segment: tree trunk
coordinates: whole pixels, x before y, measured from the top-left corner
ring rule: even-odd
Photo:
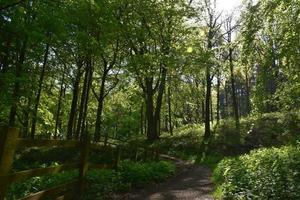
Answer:
[[[78,141],[80,134],[81,128],[83,115],[83,111],[85,102],[85,97],[87,96],[85,96],[87,84],[88,78],[88,72],[89,71],[85,70],[85,73],[83,86],[81,94],[80,104],[78,114],[77,125],[75,133],[75,137]]]
[[[213,109],[213,105],[212,96],[210,98],[210,111],[211,121],[213,124],[214,120]]]
[[[230,115],[229,108],[229,99],[228,95],[229,91],[228,90],[228,85],[227,87],[228,84],[226,80],[224,89],[225,91],[225,104],[224,113],[224,117],[228,117]]]
[[[169,119],[168,117],[169,123],[169,131],[172,136],[173,134],[173,130],[172,121],[172,117],[171,102],[171,80],[169,75],[168,83],[169,81],[168,88],[168,100],[167,98],[168,102],[168,115]]]
[[[88,103],[90,90],[92,83],[93,73],[93,69],[91,57],[88,57],[86,62],[87,68],[87,74],[88,72],[87,80],[87,84],[85,90],[85,98],[83,112],[82,121],[80,138],[82,141],[85,136],[86,135],[83,135],[88,133],[84,131],[88,128],[87,127],[88,123],[86,123],[86,119],[88,107]]]
[[[78,139],[82,136],[85,126],[85,115],[86,117],[85,109],[87,106],[88,97],[91,81],[90,79],[92,75],[92,68],[90,61],[86,61],[86,65],[84,81],[81,97],[80,105],[79,110],[79,114],[77,122],[77,126],[75,134],[75,138]]]
[[[64,84],[65,80],[65,72],[63,72],[63,76],[62,77],[60,90],[59,94],[58,103],[56,115],[56,119],[54,135],[54,139],[57,139],[58,127],[59,129],[60,123],[60,117],[61,109],[62,99],[65,88]]]
[[[145,96],[146,108],[147,126],[147,139],[150,140],[156,140],[158,137],[157,125],[154,116],[154,107],[153,102],[154,92],[152,87],[153,83],[153,78],[148,78],[148,76],[145,80],[146,86],[146,92]]]
[[[144,114],[143,116],[144,112],[144,105],[143,101],[141,105],[140,116],[140,130],[141,128],[140,132],[141,130],[141,135],[145,134],[144,133]]]
[[[73,94],[71,106],[68,123],[67,134],[67,138],[70,139],[73,137],[73,131],[75,127],[76,115],[77,111],[77,107],[79,91],[80,80],[82,75],[81,71],[82,65],[82,63],[78,63],[78,69],[75,80],[73,84]]]
[[[237,131],[239,128],[239,118],[238,107],[236,95],[235,82],[234,72],[233,67],[233,60],[232,53],[233,51],[231,47],[229,50],[229,54],[230,70],[231,83],[232,93],[233,108],[235,120],[236,126]]]
[[[220,118],[220,75],[218,72],[218,75],[217,80],[218,78],[217,83],[217,117],[216,115],[217,120],[217,124],[219,124]]]
[[[211,90],[211,83],[210,70],[210,66],[207,65],[206,70],[206,88],[205,105],[205,131],[204,135],[203,140],[204,143],[208,142],[209,139],[211,135],[210,126],[210,108]]]
[[[201,108],[202,114],[202,122],[205,123],[205,101],[203,100],[202,99],[201,104],[202,110]]]
[[[167,70],[164,66],[162,69],[161,78],[160,84],[158,90],[158,94],[157,98],[155,111],[154,116],[156,122],[158,126],[157,130],[157,134],[159,134],[155,137],[159,138],[160,132],[160,126],[161,112],[162,102],[165,86]]]
[[[250,96],[250,87],[249,83],[248,72],[246,72],[246,78],[245,76],[246,81],[245,79],[246,83],[246,114],[249,115],[251,111],[251,107]]]
[[[15,126],[15,120],[17,112],[17,107],[20,95],[20,81],[22,70],[23,64],[25,60],[25,55],[27,44],[28,39],[27,36],[22,44],[20,51],[20,55],[16,65],[15,77],[15,81],[14,86],[12,97],[13,97],[13,101],[10,109],[8,126],[13,127]]]
[[[98,101],[97,113],[96,118],[95,131],[94,135],[94,139],[97,143],[99,140],[101,135],[101,131],[102,119],[103,106],[105,95],[105,84],[108,72],[107,67],[105,67],[101,78],[101,82],[99,95],[97,99]]]
[[[42,69],[40,73],[40,76],[38,84],[38,90],[36,94],[35,103],[32,115],[31,133],[30,134],[31,139],[35,139],[34,138],[36,131],[36,124],[37,120],[38,108],[40,100],[42,90],[43,86],[44,77],[45,75],[45,71],[47,64],[48,57],[49,51],[49,43],[47,43],[45,49],[43,61]]]

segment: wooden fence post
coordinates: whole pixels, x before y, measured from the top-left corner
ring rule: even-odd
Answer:
[[[17,143],[18,136],[19,134],[19,129],[15,128],[5,127],[0,127],[0,176],[6,175],[10,172],[13,161],[15,151]],[[6,192],[8,185],[5,185],[5,183],[0,183],[0,200],[4,200]]]
[[[118,145],[116,149],[116,154],[114,166],[115,169],[118,169],[120,160],[121,158],[121,149],[119,145]]]
[[[84,137],[82,142],[81,149],[81,156],[79,172],[79,182],[80,198],[83,198],[86,182],[86,174],[88,170],[88,159],[89,155],[90,137],[88,132],[87,132]]]

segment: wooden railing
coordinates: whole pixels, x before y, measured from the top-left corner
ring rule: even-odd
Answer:
[[[88,159],[90,150],[94,150],[101,149],[105,146],[98,144],[91,144],[88,135],[83,141],[61,140],[37,140],[23,139],[18,137],[20,131],[16,128],[0,127],[0,200],[4,200],[6,195],[7,190],[11,184],[17,181],[21,181],[32,177],[58,173],[71,170],[79,170],[79,175],[78,179],[72,181],[46,190],[35,193],[21,199],[24,200],[33,200],[42,199],[46,197],[51,197],[53,198],[59,196],[57,199],[74,199],[73,195],[75,190],[76,198],[83,196],[86,182],[86,174],[89,169],[112,168],[117,168],[121,159],[121,153],[123,146],[111,143],[110,145],[115,145],[116,151],[114,155],[114,164],[101,164],[89,163]],[[67,164],[60,164],[62,165],[48,167],[31,169],[12,173],[11,170],[16,149],[24,148],[28,147],[57,147],[61,148],[68,147],[74,147],[80,151],[80,159],[77,163]],[[159,154],[158,149],[136,146],[133,154],[131,157],[132,160],[138,160],[139,151],[143,151],[143,159],[159,159]]]

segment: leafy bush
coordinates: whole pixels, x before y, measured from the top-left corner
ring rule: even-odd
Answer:
[[[85,199],[105,199],[109,198],[112,194],[114,192],[121,191],[125,191],[129,189],[131,185],[122,182],[122,178],[119,173],[114,170],[110,169],[102,169],[98,170],[94,170],[88,171],[87,175],[88,185],[85,195]]]
[[[214,142],[217,143],[221,143],[227,146],[231,146],[242,145],[244,142],[245,134],[249,129],[250,128],[253,121],[253,119],[251,118],[245,118],[240,120],[240,125],[239,132],[236,128],[235,120],[233,119],[228,119],[219,121],[221,122],[216,127],[214,138]]]
[[[297,134],[300,130],[300,113],[295,113],[291,112],[289,113],[268,113],[260,115],[257,118],[253,123],[251,127],[247,132],[247,135],[245,139],[248,145],[255,147],[264,146],[270,146],[286,144],[296,140]]]
[[[90,152],[89,160],[93,163],[102,164],[112,164],[116,154],[116,149],[110,146],[106,146],[105,148],[104,146],[100,149],[99,149],[91,151]]]
[[[80,154],[79,150],[75,148],[50,148],[52,149],[44,148],[31,148],[31,149],[21,152],[17,152],[16,157],[13,164],[13,170],[17,171],[35,168],[40,167],[45,167],[57,164],[77,162],[79,160]]]
[[[159,181],[171,176],[175,173],[175,165],[169,162],[164,161],[141,163],[135,163],[127,160],[121,162],[118,171],[111,169],[100,169],[87,171],[87,185],[85,199],[105,199],[111,197],[112,193],[126,191],[133,187],[139,187],[151,182]],[[7,196],[8,200],[21,198],[30,194],[74,180],[78,177],[78,170],[71,171],[67,171],[62,173],[31,178],[25,181],[14,183],[9,189]]]
[[[300,132],[300,113],[294,112],[288,113],[267,113],[255,116],[240,119],[240,128],[238,132],[236,129],[234,120],[230,119],[225,120],[221,120],[220,124],[216,128],[213,141],[214,151],[218,151],[219,153],[226,152],[226,155],[236,155],[242,152],[243,153],[249,152],[251,150],[260,147],[265,147],[278,146],[286,144],[290,144],[294,142],[300,136],[296,135]]]
[[[113,170],[109,169],[93,170],[89,171],[87,176],[88,180],[88,189],[86,193],[86,199],[111,199],[112,194],[116,192],[120,192],[128,190],[132,187],[139,187],[151,182],[156,181],[162,180],[174,174],[175,172],[175,165],[169,162],[164,161],[154,162],[140,163],[136,163],[126,160],[121,162],[118,171]]]
[[[170,155],[184,159],[193,160],[194,160],[197,155],[199,152],[199,148],[201,144],[204,131],[204,127],[200,125],[196,124],[198,125],[187,125],[179,128],[175,130],[173,135],[165,134],[163,134],[159,143],[160,150],[164,153]]]
[[[128,161],[123,161],[120,166],[120,167],[119,171],[123,179],[123,182],[131,184],[134,187],[139,187],[145,185],[145,184],[150,182],[162,180],[168,177],[169,177],[175,173],[175,168],[174,164],[171,163],[166,161],[153,162],[145,163],[135,163]]]
[[[266,199],[300,199],[300,145],[288,146],[280,148],[259,149],[253,151],[249,154],[234,158],[225,159],[220,162],[214,172],[214,179],[218,186],[216,196],[221,199]]]
[[[8,200],[17,199],[29,195],[30,193],[34,193],[43,190],[71,181],[78,177],[78,170],[74,170],[72,171],[68,171],[57,174],[42,176],[34,177],[29,179],[25,181],[13,183],[10,187],[7,193],[7,198]]]

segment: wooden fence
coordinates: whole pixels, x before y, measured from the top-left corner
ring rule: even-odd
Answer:
[[[24,200],[32,200],[43,199],[46,197],[50,197],[53,199],[73,199],[72,194],[76,193],[77,199],[79,194],[80,197],[83,197],[86,179],[86,174],[89,169],[114,168],[117,168],[121,157],[122,146],[118,145],[116,147],[116,152],[114,156],[114,164],[96,164],[88,162],[89,153],[91,150],[95,150],[103,148],[103,146],[98,144],[91,144],[88,136],[81,141],[63,140],[41,140],[43,139],[35,140],[25,139],[19,138],[19,130],[16,128],[0,127],[0,200],[4,200],[6,195],[7,190],[12,183],[19,181],[25,180],[32,177],[45,175],[54,174],[70,170],[79,170],[79,176],[76,180],[42,191],[35,193],[21,199]],[[24,148],[35,147],[74,147],[80,151],[80,159],[77,163],[69,164],[63,164],[56,166],[26,170],[12,173],[11,170],[16,150],[26,147]],[[142,159],[146,159],[149,157],[158,159],[159,155],[158,149],[152,149],[137,147],[135,147],[136,150],[132,156],[133,160],[137,160],[139,151],[142,150],[144,155]]]

